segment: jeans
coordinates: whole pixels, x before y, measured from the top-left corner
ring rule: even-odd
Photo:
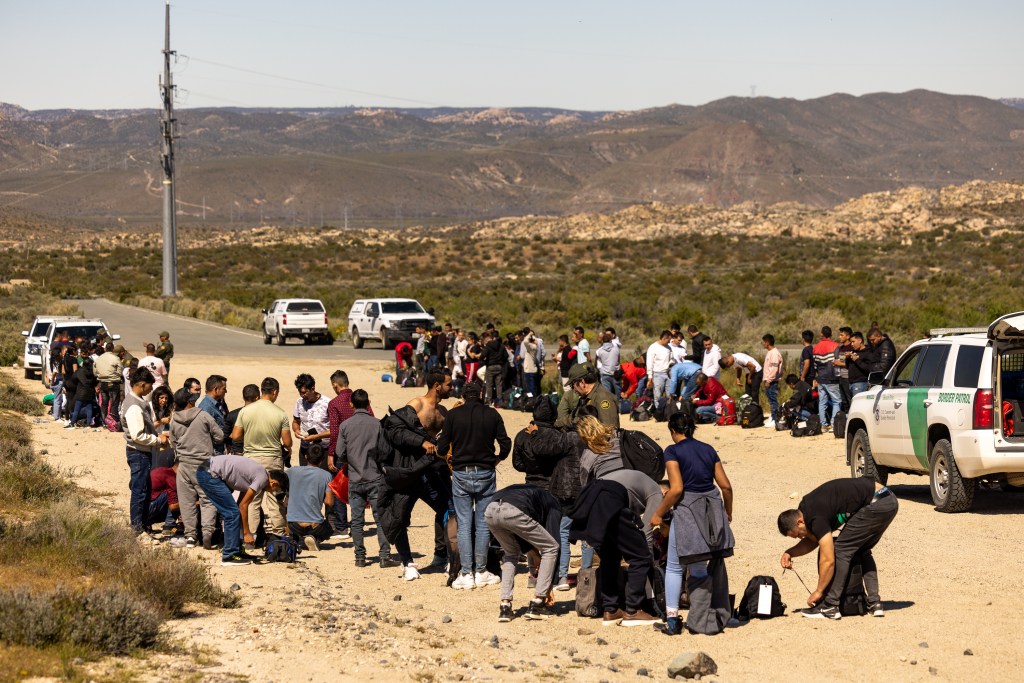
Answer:
[[[864,392],[868,390],[868,381],[860,381],[856,382],[850,382],[851,397]]]
[[[690,402],[697,389],[697,373],[693,373],[684,383],[681,395],[681,400],[685,402]]]
[[[540,387],[540,373],[529,373],[523,372],[523,381],[525,393],[535,396],[539,396],[541,392]]]
[[[461,575],[486,571],[487,555],[490,536],[484,513],[496,490],[496,473],[493,469],[474,467],[467,470],[456,470],[452,472],[452,498],[458,523],[458,545],[462,566],[460,571]]]
[[[771,418],[774,422],[778,420],[780,411],[778,399],[779,387],[779,383],[777,379],[767,385],[765,392],[769,402],[770,408]]]
[[[569,535],[571,527],[571,518],[567,516],[563,516],[560,523],[560,552],[557,575],[558,580],[569,576],[570,553],[570,546]]]
[[[502,396],[504,389],[504,381],[505,365],[488,365],[486,370],[485,379],[485,403],[492,404],[501,404]]]
[[[614,375],[608,374],[600,374],[600,384],[609,391],[612,395],[618,399],[621,391],[615,379]]]
[[[375,481],[367,482],[349,483],[349,504],[351,508],[351,520],[350,529],[353,542],[355,559],[366,559],[366,554],[364,539],[365,513],[366,502],[369,502],[375,520],[379,520],[378,503],[380,491],[384,484],[382,478]],[[379,555],[382,560],[390,556],[390,546],[378,521],[376,527],[376,533],[379,546]]]
[[[52,376],[51,385],[53,396],[52,415],[55,420],[60,419],[66,399],[63,393],[63,377],[60,373]]]
[[[444,522],[446,513],[453,512],[451,484],[445,477],[428,475],[423,475],[420,491],[403,505],[408,505],[409,515],[416,501],[421,500],[427,503],[435,513],[435,532],[434,555],[438,557],[446,556],[447,552],[444,540]],[[408,534],[408,526],[403,526],[398,532],[394,539],[394,547],[404,565],[413,564],[413,559]]]
[[[668,373],[653,373],[653,398],[656,403],[661,398],[667,396],[667,387],[669,378]]]
[[[638,379],[637,387],[634,395],[638,398],[642,397],[645,393],[648,381],[648,377],[646,375]]]
[[[147,526],[160,522],[166,522],[169,513],[168,494],[164,491],[158,495],[155,499],[151,500],[148,512]]]
[[[76,424],[80,414],[84,411],[84,421],[87,428],[92,426],[93,422],[93,404],[92,400],[86,401],[75,400],[74,407],[70,419],[70,424],[74,425]]]
[[[759,371],[754,373],[748,373],[745,383],[745,393],[751,396],[752,400],[755,405],[759,404],[760,400],[760,391],[763,380],[763,371]]]
[[[120,396],[120,382],[100,382],[99,386],[103,404],[102,406],[103,410],[102,415],[104,419],[108,416],[112,415],[119,420]]]
[[[151,453],[128,446],[126,450],[127,461],[130,471],[130,522],[134,531],[139,534],[149,529],[149,514],[151,491]]]
[[[696,409],[697,422],[702,423],[711,423],[716,422],[718,418],[718,414],[714,405],[705,405],[701,406],[697,406]]]
[[[839,409],[841,405],[841,397],[838,383],[832,383],[828,384],[819,384],[819,416],[822,427],[831,425],[831,418]],[[827,409],[830,406],[833,408],[830,414]]]
[[[221,480],[211,475],[208,469],[198,469],[196,476],[197,480],[211,502],[215,506],[223,521],[224,539],[222,550],[222,558],[229,558],[241,552],[241,542],[242,526],[239,508],[228,486]]]

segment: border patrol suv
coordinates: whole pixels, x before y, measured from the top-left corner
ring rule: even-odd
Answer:
[[[1024,335],[1024,311],[998,318],[987,328],[932,329],[930,336],[909,346],[886,376],[873,372],[869,378],[870,389],[853,398],[848,416],[847,435],[847,460],[853,477],[868,476],[884,484],[890,472],[929,475],[932,501],[939,512],[960,512],[970,509],[978,480],[1024,485]]]

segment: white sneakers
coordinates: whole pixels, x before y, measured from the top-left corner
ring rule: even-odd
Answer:
[[[452,588],[458,590],[469,590],[474,589],[476,585],[472,574],[460,574],[451,585]]]
[[[501,582],[501,578],[488,571],[484,571],[475,573],[474,582],[476,587],[481,587],[489,585],[497,584]]]
[[[411,581],[416,580],[420,578],[420,574],[415,564],[410,563],[404,567],[402,577],[406,581]]]

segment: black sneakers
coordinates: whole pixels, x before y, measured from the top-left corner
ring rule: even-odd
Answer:
[[[880,601],[869,605],[868,609],[868,613],[875,617],[884,617],[885,615],[882,603]]]
[[[241,553],[237,553],[228,557],[222,557],[221,566],[235,566],[248,565],[252,564],[252,557]]]
[[[389,556],[384,556],[386,557],[381,557],[379,563],[381,568],[385,569],[390,568],[399,567],[402,563],[398,560],[394,559]]]
[[[542,601],[533,600],[529,604],[525,617],[531,620],[545,620],[555,615],[551,608]]]
[[[369,562],[364,558],[355,558],[355,566],[358,568],[364,568],[369,566]]]
[[[837,620],[841,619],[841,615],[838,607],[828,607],[822,602],[815,606],[807,609],[802,613],[804,617],[811,618]]]
[[[510,603],[503,603],[500,605],[498,621],[502,623],[509,622],[513,619],[513,612],[512,607]]]

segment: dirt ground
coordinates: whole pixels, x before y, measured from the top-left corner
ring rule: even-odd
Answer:
[[[831,435],[798,439],[766,429],[702,426],[695,436],[717,448],[735,490],[736,555],[727,562],[732,593],[740,593],[752,575],[776,576],[789,611],[785,617],[746,624],[715,637],[684,635],[670,638],[647,628],[602,627],[600,622],[575,616],[572,592],[554,594],[563,615],[541,623],[520,618],[498,624],[498,586],[458,592],[445,588],[442,574],[428,574],[409,584],[399,578],[399,569],[355,568],[350,544],[304,553],[296,565],[268,564],[222,569],[217,551],[185,550],[209,563],[214,576],[225,586],[237,584],[242,606],[231,610],[201,610],[169,625],[174,635],[209,653],[199,657],[156,655],[142,665],[148,679],[317,681],[336,680],[468,680],[555,679],[587,681],[634,679],[641,668],[664,679],[668,662],[682,651],[706,651],[719,665],[718,681],[1017,680],[1024,596],[1017,590],[1024,563],[1018,526],[1024,495],[982,490],[971,514],[943,515],[931,508],[926,480],[898,474],[889,481],[900,500],[900,512],[876,551],[886,618],[857,617],[831,622],[804,619],[793,611],[804,606],[807,593],[792,573],[782,574],[778,558],[791,541],[777,534],[776,515],[822,481],[849,475],[842,443]],[[36,445],[53,464],[76,470],[80,484],[101,494],[100,501],[127,521],[128,473],[120,434],[65,429],[49,420],[32,425]],[[322,390],[330,391],[328,377],[335,368],[309,362],[279,363],[211,358],[175,358],[173,380],[216,372],[229,377],[228,405],[237,407],[243,385],[272,374],[282,382],[281,406],[290,412],[296,397],[291,381],[300,372],[312,372]],[[379,362],[350,362],[345,365],[353,388],[367,388],[378,416],[389,406],[399,407],[421,391],[379,382],[386,368]],[[433,535],[431,511],[421,504],[413,513],[412,548],[429,562]],[[813,557],[797,559],[797,571],[812,588],[817,576]],[[502,411],[510,436],[528,423],[526,413]],[[507,460],[498,470],[498,488],[523,480]],[[632,425],[669,444],[666,425],[649,422]],[[528,597],[524,575],[517,577],[515,608],[521,611]],[[368,554],[376,553],[375,537],[368,537]],[[39,393],[39,382],[23,382],[27,389]]]

